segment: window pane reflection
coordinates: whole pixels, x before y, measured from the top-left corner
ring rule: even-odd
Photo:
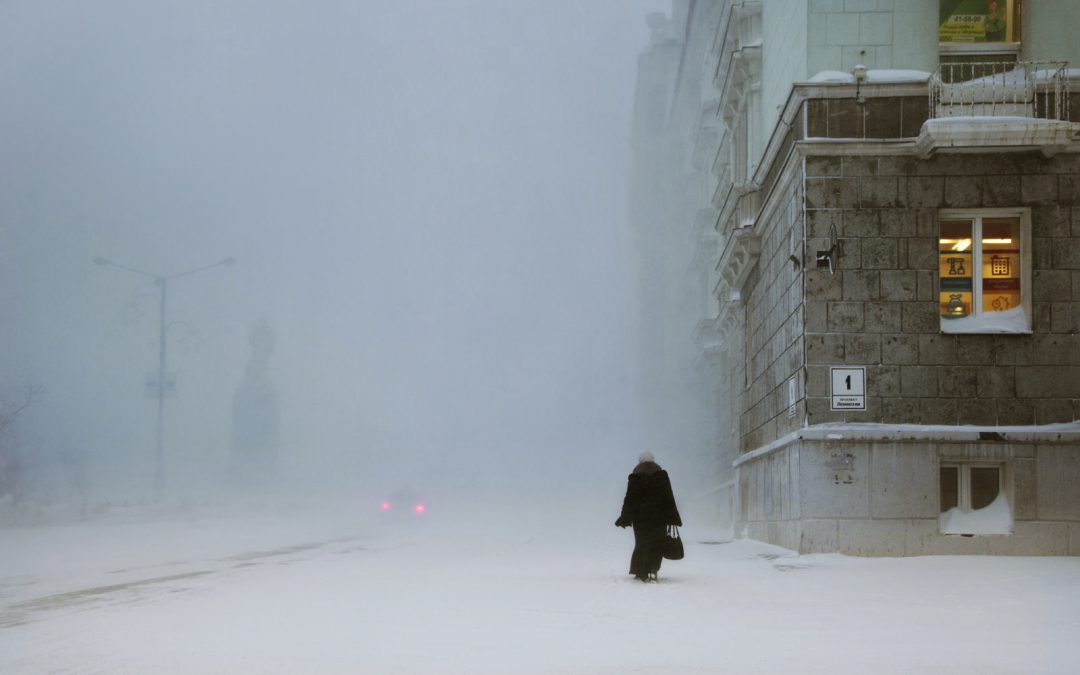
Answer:
[[[959,467],[954,466],[950,467],[942,466],[940,469],[941,511],[943,512],[958,506],[959,486]]]
[[[983,508],[991,504],[998,495],[1000,488],[1000,470],[996,467],[970,467],[971,495],[971,508],[975,510]]]

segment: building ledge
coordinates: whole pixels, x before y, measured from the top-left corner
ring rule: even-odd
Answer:
[[[830,423],[808,426],[790,433],[772,442],[744,454],[733,461],[733,468],[754,460],[801,440],[832,441],[879,441],[908,442],[927,441],[972,442],[1073,443],[1080,442],[1080,422],[1057,424],[1012,426],[937,425],[862,423]]]
[[[927,120],[922,126],[916,144],[918,153],[925,158],[938,151],[979,151],[994,148],[1029,148],[1038,149],[1049,156],[1065,148],[1080,129],[1080,125],[1064,121],[1022,117],[987,117],[946,117]]]

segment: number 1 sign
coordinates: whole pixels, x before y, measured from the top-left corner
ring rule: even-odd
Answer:
[[[855,410],[859,411],[866,410],[865,377],[865,367],[831,367],[831,386],[830,393],[832,410]]]

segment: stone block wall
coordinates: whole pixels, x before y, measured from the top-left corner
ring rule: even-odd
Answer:
[[[806,269],[805,329],[807,417],[809,424],[837,421],[928,424],[1025,425],[1070,422],[1080,417],[1080,155],[1061,155],[1047,159],[1036,153],[942,155],[926,160],[905,156],[808,157],[806,161],[806,260],[828,247],[831,230],[840,238],[835,274],[820,268]],[[937,253],[938,213],[943,208],[1031,207],[1032,218],[1033,335],[950,335],[939,332]],[[861,365],[867,368],[867,411],[830,411],[829,366]]]
[[[1042,60],[1068,61],[1073,67],[1080,62],[1080,41],[1075,40],[1075,32],[1073,28],[1080,20],[1080,4],[1072,0],[1040,0],[1036,2],[1026,2],[1022,40],[1024,58],[1037,61]]]
[[[798,157],[793,155],[793,163],[778,182],[759,219],[758,229],[761,239],[761,254],[754,271],[744,287],[746,332],[745,367],[745,390],[740,398],[742,405],[739,426],[741,451],[751,450],[802,426],[805,416],[803,379],[802,244],[804,238],[802,185]],[[789,415],[790,404],[788,380],[794,377],[796,382],[796,414]]]
[[[806,137],[815,139],[834,138],[881,139],[914,138],[918,136],[922,126],[929,117],[929,100],[924,96],[888,96],[869,98],[861,104],[853,98],[831,98],[811,99],[806,102]],[[878,194],[878,200],[891,196]]]

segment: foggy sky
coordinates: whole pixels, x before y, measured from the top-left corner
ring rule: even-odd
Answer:
[[[21,445],[41,456],[65,452],[145,473],[150,467],[155,408],[142,383],[157,366],[157,299],[153,281],[91,263],[96,255],[157,274],[172,274],[235,255],[238,264],[175,280],[169,290],[169,370],[177,373],[177,395],[166,402],[166,447],[173,473],[196,466],[212,471],[228,453],[231,398],[248,359],[247,328],[264,317],[278,335],[270,373],[282,398],[282,452],[291,459],[332,457],[384,463],[403,457],[422,463],[445,451],[467,462],[555,447],[554,463],[577,462],[583,450],[633,444],[634,266],[625,210],[635,57],[648,44],[644,14],[667,3],[645,0],[297,2],[26,1],[0,5],[0,396],[26,381],[46,386],[47,393],[21,427]]]

